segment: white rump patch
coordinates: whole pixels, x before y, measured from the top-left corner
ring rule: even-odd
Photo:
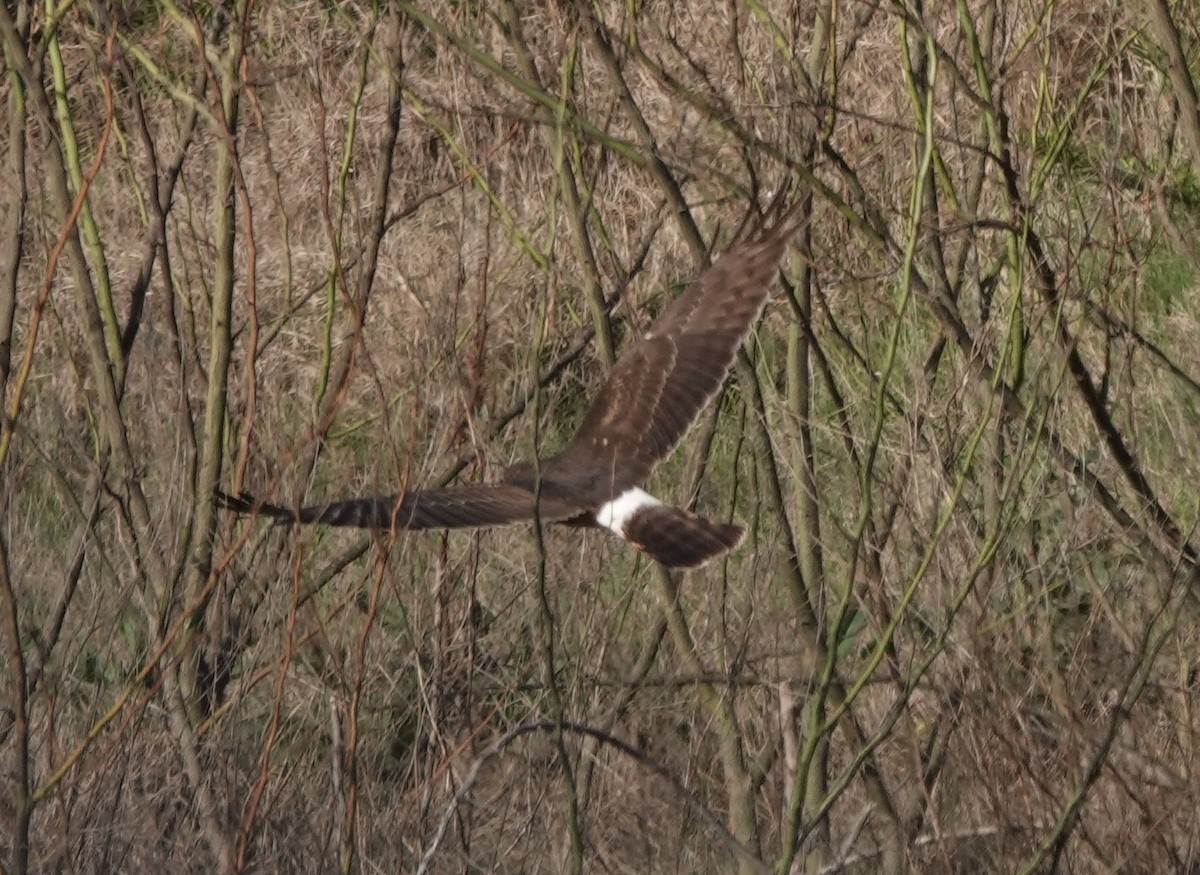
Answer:
[[[625,536],[624,528],[627,522],[639,511],[648,507],[662,506],[663,503],[638,487],[627,490],[600,507],[596,514],[597,523],[623,537]]]

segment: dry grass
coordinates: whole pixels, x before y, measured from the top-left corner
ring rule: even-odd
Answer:
[[[0,19],[8,121],[0,135],[0,400],[0,641],[0,847],[5,871],[425,871],[1190,872],[1200,868],[1196,818],[1197,454],[1200,307],[1195,292],[1196,161],[1164,54],[1137,10],[1060,0],[1036,9],[982,1],[924,11],[853,3],[468,5],[431,1],[384,14],[355,3],[252,4],[223,21],[213,8],[144,7],[122,20],[91,4],[71,4],[53,30],[42,4],[8,3]],[[606,332],[621,346],[778,185],[811,199],[811,219],[723,400],[711,443],[695,436],[651,479],[651,491],[751,526],[740,552],[678,580],[601,533],[526,528],[380,539],[339,531],[291,531],[213,513],[213,485],[307,502],[441,481],[486,479],[514,460],[561,446],[602,379]],[[159,248],[151,202],[179,160]],[[87,181],[87,210],[67,221],[81,182]],[[223,203],[234,206],[234,237],[221,238]],[[67,86],[61,112],[52,103],[56,66]],[[1195,23],[1179,15],[1183,47],[1196,45]]]

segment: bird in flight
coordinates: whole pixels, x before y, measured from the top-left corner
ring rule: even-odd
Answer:
[[[400,495],[356,498],[294,509],[262,502],[247,493],[233,496],[217,492],[218,503],[233,511],[271,517],[288,524],[307,523],[385,530],[487,527],[532,520],[609,529],[667,567],[694,568],[739,545],[746,531],[738,524],[713,521],[661,502],[637,486],[674,449],[724,382],[738,349],[760,314],[789,239],[797,229],[794,205],[769,226],[760,225],[702,272],[691,286],[663,310],[646,333],[617,361],[571,442],[558,455],[510,466],[499,482],[410,491]]]

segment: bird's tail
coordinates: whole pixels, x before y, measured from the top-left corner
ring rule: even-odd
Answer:
[[[737,547],[744,538],[745,530],[741,525],[712,521],[685,510],[661,504],[640,506],[623,524],[621,534],[628,540],[652,558],[668,567],[691,568],[701,566],[716,557]]]

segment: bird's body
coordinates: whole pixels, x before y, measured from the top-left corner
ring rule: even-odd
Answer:
[[[382,529],[458,528],[497,525],[537,519],[543,522],[604,527],[631,542],[657,560],[671,567],[695,567],[739,545],[745,531],[736,524],[715,522],[658,501],[637,487],[678,443],[722,385],[739,346],[761,312],[787,242],[795,230],[790,211],[773,225],[747,237],[707,268],[687,290],[668,305],[645,334],[618,360],[572,441],[558,454],[533,463],[523,462],[510,467],[498,483],[452,486],[389,496],[359,498],[293,509],[259,502],[249,495],[218,497],[225,506],[236,511],[270,516],[286,522]]]

